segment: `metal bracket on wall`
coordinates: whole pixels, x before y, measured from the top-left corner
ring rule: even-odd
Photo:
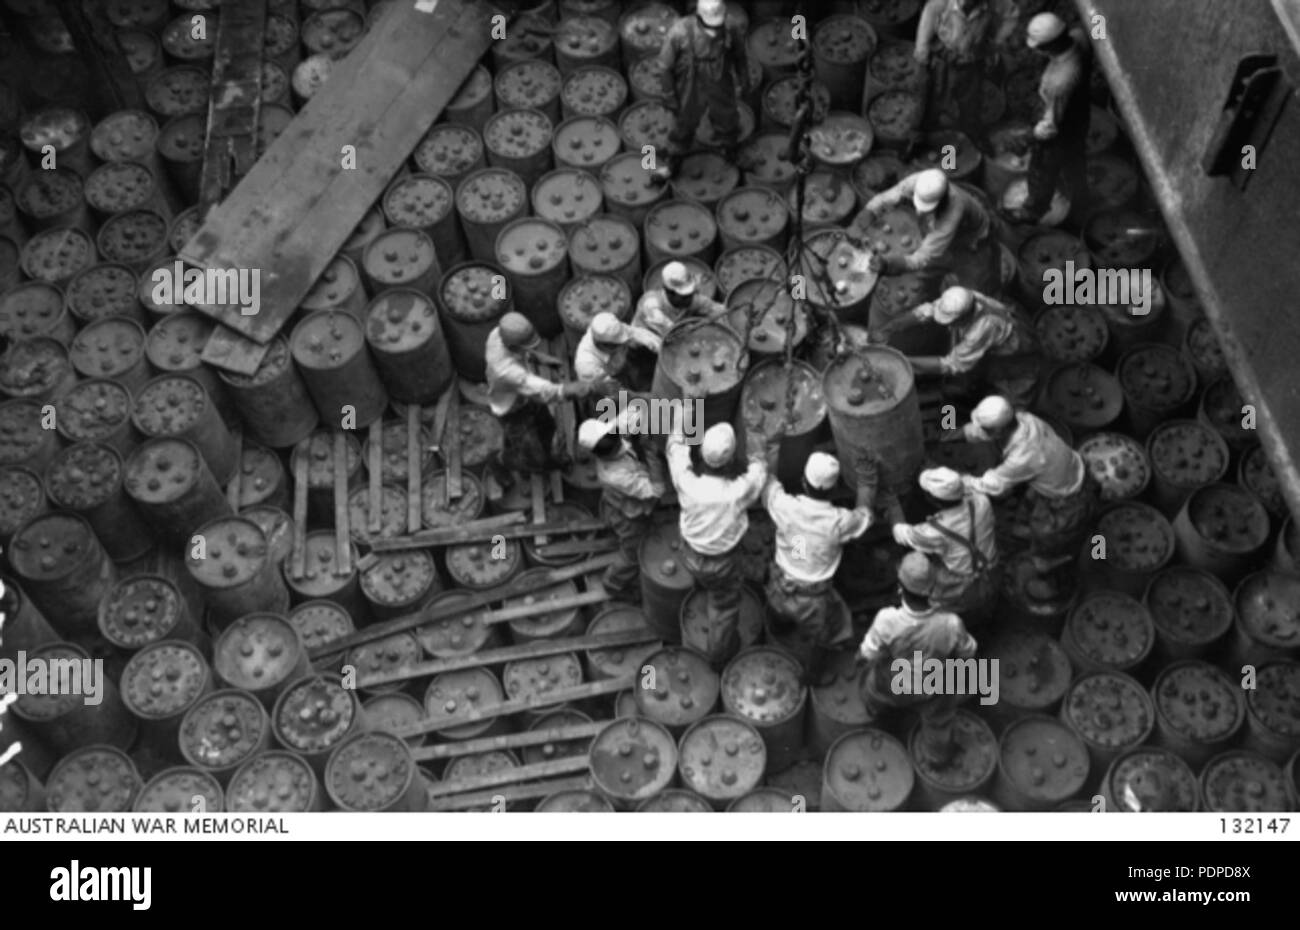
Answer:
[[[1202,161],[1205,172],[1211,176],[1227,176],[1239,190],[1244,190],[1254,172],[1254,167],[1246,167],[1247,146],[1252,150],[1254,166],[1260,157],[1292,89],[1277,61],[1277,55],[1256,54],[1244,57],[1237,67],[1230,92],[1218,125]]]

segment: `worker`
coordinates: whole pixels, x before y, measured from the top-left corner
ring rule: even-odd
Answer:
[[[521,314],[513,311],[504,315],[488,336],[485,348],[486,378],[491,413],[501,421],[504,432],[503,450],[494,476],[504,488],[514,483],[510,471],[526,474],[566,467],[567,463],[552,448],[557,425],[547,405],[568,398],[583,398],[591,392],[593,385],[579,381],[558,383],[537,373],[538,365],[559,363],[538,350],[540,338],[531,322]]]
[[[1028,530],[1034,567],[1050,583],[1055,580],[1049,575],[1075,559],[1098,498],[1096,484],[1079,453],[1072,449],[1046,422],[1029,412],[1016,412],[1006,397],[995,395],[984,398],[974,409],[960,436],[969,441],[993,441],[1002,453],[1000,463],[980,476],[962,476],[965,488],[997,498],[1005,496],[1019,486],[1025,486],[1029,515]]]
[[[682,262],[673,261],[665,265],[661,273],[662,286],[645,292],[638,301],[631,325],[663,337],[674,324],[683,318],[694,317],[726,320],[726,306],[700,293],[698,280]]]
[[[833,611],[832,581],[840,565],[844,544],[863,535],[872,524],[872,491],[864,484],[859,486],[856,507],[851,510],[831,504],[830,497],[840,478],[840,464],[835,456],[815,451],[806,461],[802,477],[802,494],[788,494],[774,474],[769,476],[761,498],[775,525],[774,563],[766,588],[767,603],[776,631],[798,627],[813,644],[813,651],[805,670],[806,684],[822,685],[829,653],[852,638],[849,613]]]
[[[712,662],[721,666],[740,647],[737,629],[742,591],[739,545],[748,528],[747,509],[758,500],[768,475],[762,434],[749,434],[748,467],[742,472],[736,462],[736,436],[731,424],[723,422],[708,427],[698,445],[686,445],[681,410],[674,410],[666,451],[668,467],[681,510],[679,524],[685,546],[684,561],[706,596],[709,633],[706,653]]]
[[[1043,104],[1042,116],[1032,129],[1033,143],[1027,177],[1028,194],[1024,204],[1008,212],[1008,220],[1023,223],[1036,222],[1047,213],[1059,185],[1070,198],[1075,215],[1085,215],[1088,190],[1086,166],[1086,146],[1091,114],[1091,52],[1085,35],[1070,33],[1064,20],[1050,11],[1032,17],[1027,27],[1027,45],[1048,59],[1040,81],[1039,94]]]
[[[638,426],[627,421],[636,413],[623,410],[617,418],[588,419],[579,426],[578,441],[580,446],[592,454],[602,493],[600,508],[601,517],[608,523],[618,542],[617,561],[605,571],[602,582],[606,592],[615,600],[639,601],[639,547],[650,526],[651,515],[667,487],[661,459],[653,455],[643,455],[627,437],[637,433]]]
[[[987,64],[992,54],[998,16],[990,0],[928,0],[921,12],[914,52],[915,61],[928,68],[926,125],[938,129],[938,116],[952,103],[956,105],[956,128],[977,144],[983,131],[981,90]]]
[[[871,198],[850,226],[850,236],[863,248],[868,237],[868,228],[879,214],[909,200],[916,211],[923,238],[910,254],[903,256],[872,256],[872,269],[885,274],[918,273],[926,283],[926,293],[936,294],[945,275],[952,272],[960,283],[985,291],[992,290],[999,280],[999,255],[993,235],[991,213],[982,200],[971,191],[949,181],[945,173],[938,168],[922,170],[906,176],[895,185]]]
[[[657,355],[661,346],[661,338],[653,332],[640,326],[625,324],[611,312],[600,312],[593,316],[575,351],[574,372],[579,381],[597,383],[618,383],[626,364],[629,345],[638,345]]]
[[[953,725],[961,696],[952,694],[916,694],[904,686],[913,678],[910,673],[900,676],[895,663],[903,659],[910,670],[919,651],[922,662],[973,658],[978,645],[956,613],[935,606],[930,596],[935,582],[935,566],[923,555],[914,551],[904,556],[898,570],[900,605],[879,609],[860,646],[858,658],[867,665],[860,682],[860,692],[871,722],[891,708],[918,709],[922,723],[916,751],[927,764],[942,768],[952,763],[958,749],[953,737]]]
[[[750,80],[745,36],[739,22],[728,19],[725,0],[698,0],[694,14],[678,18],[669,28],[658,55],[658,61],[673,94],[667,105],[674,113],[674,124],[668,135],[668,149],[657,173],[660,178],[672,178],[683,156],[693,148],[696,132],[706,114],[723,156],[729,163],[735,163],[740,131],[739,96]]]
[[[894,542],[928,556],[935,562],[936,572],[930,598],[936,605],[956,611],[973,624],[986,618],[997,595],[997,550],[993,507],[988,495],[966,487],[960,474],[951,468],[941,467],[922,470],[917,480],[930,514],[921,523],[895,522],[892,527]]]
[[[909,358],[917,375],[953,377],[974,373],[977,387],[991,387],[1018,407],[1026,407],[1035,397],[1039,381],[1041,365],[1037,339],[1031,322],[1022,312],[983,293],[965,287],[956,286],[946,289],[936,301],[923,303],[910,312],[893,318],[873,332],[873,341],[884,342],[892,333],[921,323],[932,322],[948,328],[953,346],[945,356],[916,356]]]

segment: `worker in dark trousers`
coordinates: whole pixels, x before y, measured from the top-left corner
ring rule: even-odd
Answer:
[[[1027,28],[1027,45],[1049,59],[1038,86],[1043,105],[1042,116],[1032,129],[1034,142],[1028,172],[1028,196],[1025,204],[1007,214],[1012,222],[1035,223],[1050,210],[1053,195],[1060,186],[1070,198],[1074,214],[1079,217],[1087,212],[1088,188],[1086,166],[1086,144],[1091,115],[1091,52],[1086,37],[1070,33],[1064,20],[1050,11],[1031,18]]]
[[[489,405],[492,412],[502,423],[504,434],[503,450],[493,477],[505,488],[514,483],[514,472],[528,474],[566,467],[567,463],[555,454],[553,445],[557,425],[547,405],[568,398],[583,398],[593,389],[593,385],[579,381],[557,383],[538,373],[539,366],[555,361],[540,351],[540,337],[529,320],[516,311],[504,315],[488,336],[485,348],[486,372]]]
[[[867,665],[860,681],[860,692],[871,722],[891,708],[918,710],[922,721],[916,752],[929,764],[941,768],[951,764],[958,748],[953,737],[953,727],[961,696],[949,694],[911,694],[911,668],[919,654],[922,661],[974,658],[977,644],[957,614],[936,607],[930,598],[934,587],[935,568],[927,557],[914,551],[903,557],[898,570],[900,605],[879,609],[859,649],[859,659]],[[902,659],[903,669],[895,665]]]
[[[661,166],[660,178],[671,178],[682,158],[691,151],[698,128],[706,114],[727,161],[734,163],[740,130],[739,96],[749,79],[745,37],[739,23],[728,20],[725,0],[698,0],[695,14],[679,18],[670,27],[657,57],[676,98],[668,102],[676,117],[668,138],[669,149]]]
[[[927,128],[938,128],[938,119],[950,101],[956,105],[958,129],[977,144],[982,136],[981,106],[982,102],[981,88],[996,31],[997,15],[989,0],[928,0],[921,13],[915,46],[914,56],[918,63],[929,66],[926,121]]]
[[[602,491],[600,512],[618,540],[617,561],[606,570],[601,583],[611,598],[632,602],[639,601],[639,547],[650,526],[651,516],[666,487],[662,464],[657,456],[641,454],[627,436],[636,433],[627,423],[628,413],[622,413],[616,418],[584,420],[578,431],[578,444],[592,454]]]
[[[832,610],[833,580],[841,561],[844,544],[863,535],[872,524],[873,488],[861,484],[854,510],[832,505],[830,498],[840,476],[840,461],[825,452],[814,452],[807,460],[802,478],[802,494],[788,494],[774,474],[770,476],[761,498],[775,526],[774,562],[766,588],[767,604],[775,629],[799,627],[815,645],[805,671],[805,682],[814,685],[822,684],[829,652],[850,641],[852,632],[849,615],[834,616]]]
[[[698,446],[686,445],[681,412],[674,411],[672,430],[666,448],[668,467],[681,509],[679,527],[685,545],[684,560],[699,587],[706,592],[709,627],[708,657],[716,666],[725,663],[739,649],[738,623],[742,592],[739,545],[749,527],[747,509],[757,501],[767,480],[766,450],[751,436],[748,467],[742,472],[735,461],[736,439],[732,426],[724,422],[709,427]]]

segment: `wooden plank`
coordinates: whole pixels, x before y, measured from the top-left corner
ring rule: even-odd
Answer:
[[[439,399],[435,406],[432,426],[434,444],[445,465],[446,460],[445,447],[445,435],[448,424],[451,405],[453,401],[453,392],[447,390]],[[449,505],[449,496],[447,483],[445,479],[438,489],[438,505],[445,510]]]
[[[601,592],[585,592],[580,594],[546,600],[541,600],[531,604],[522,604],[518,606],[503,608],[480,616],[480,622],[489,625],[511,622],[517,620],[530,618],[600,603],[607,599],[605,593]]]
[[[478,62],[491,43],[491,17],[500,11],[484,0],[441,0],[431,15],[410,4],[394,4],[350,54],[336,64],[331,79],[273,143],[222,204],[214,209],[184,251],[184,257],[203,267],[276,269],[263,279],[261,313],[245,316],[232,306],[198,308],[260,344],[271,340]],[[354,146],[358,170],[341,169],[343,146]]]
[[[519,577],[490,591],[474,593],[453,603],[445,603],[365,627],[337,640],[312,648],[308,653],[314,662],[347,651],[356,646],[424,625],[464,615],[492,604],[553,586],[559,582],[602,571],[617,561],[617,555],[611,554],[590,559],[574,565],[549,570],[535,576]]]
[[[412,756],[418,762],[439,760],[492,751],[501,751],[540,745],[550,742],[562,742],[594,737],[613,720],[603,720],[566,726],[442,744],[412,749]]]
[[[535,473],[530,476],[531,491],[532,520],[534,525],[545,525],[547,521],[545,502],[545,489],[541,475]],[[544,545],[548,541],[546,535],[539,535],[533,538],[536,545]]]
[[[493,805],[497,803],[542,798],[561,791],[584,790],[590,787],[589,775],[581,775],[534,782],[529,784],[505,786],[499,788],[429,799],[428,812],[464,811],[472,808]]]
[[[236,462],[234,473],[226,488],[227,501],[232,511],[238,514],[240,507],[242,476],[243,446],[240,437],[237,433],[232,433],[232,439],[236,446],[237,451]]]
[[[447,475],[445,495],[449,500],[456,500],[463,495],[460,424],[459,419],[459,386],[455,377],[447,391],[450,397],[447,413],[447,419],[441,441],[444,449]]]
[[[433,798],[475,791],[486,788],[519,783],[541,778],[588,770],[589,758],[583,754],[483,774],[453,782],[439,782],[428,786],[429,798]]]
[[[368,442],[369,455],[368,472],[369,485],[368,490],[369,511],[368,516],[368,532],[372,535],[379,534],[382,526],[382,419],[377,419],[369,425]]]
[[[455,671],[572,652],[583,652],[596,649],[609,649],[658,641],[662,638],[647,627],[610,633],[542,640],[449,658],[425,661],[386,673],[361,676],[358,682],[359,689],[407,681]]]
[[[496,718],[526,711],[541,709],[572,701],[581,701],[600,696],[624,691],[633,686],[635,675],[630,673],[618,677],[532,695],[526,699],[511,700],[475,709],[468,714],[450,720],[428,721],[392,729],[393,734],[404,739],[414,736],[458,727],[467,724]]]
[[[218,324],[211,333],[200,356],[201,361],[230,372],[251,376],[256,372],[266,354],[270,349],[270,343],[260,345],[246,338],[225,326]]]
[[[352,566],[349,524],[347,477],[347,436],[342,430],[334,434],[333,459],[334,480],[333,484],[336,556],[334,566],[335,575],[342,578],[352,573]]]
[[[421,467],[422,451],[420,442],[421,420],[421,406],[413,403],[407,409],[407,502],[408,515],[407,526],[408,533],[417,533],[421,525],[421,510],[422,506],[421,493],[422,480]]]
[[[382,552],[465,544],[472,542],[488,542],[496,535],[506,539],[521,539],[541,533],[556,535],[568,535],[608,530],[608,525],[596,517],[581,520],[561,521],[539,524],[505,525],[493,528],[471,529],[466,526],[436,528],[407,536],[373,540],[371,545],[374,552]]]
[[[614,551],[618,546],[618,541],[610,537],[601,537],[592,539],[579,539],[537,547],[537,554],[545,558],[561,558],[573,555],[584,555]]]
[[[224,0],[218,18],[203,165],[200,186],[200,207],[205,210],[223,198],[257,158],[258,125],[261,102],[261,70],[266,14],[266,0]]]
[[[308,513],[308,477],[309,457],[305,453],[299,455],[294,464],[294,476],[293,545],[290,558],[290,576],[296,580],[305,577],[305,563],[306,557],[305,542]]]

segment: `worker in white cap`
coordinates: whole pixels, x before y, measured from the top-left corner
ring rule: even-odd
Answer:
[[[600,512],[618,540],[617,561],[606,570],[601,583],[612,599],[635,602],[639,600],[639,546],[650,526],[650,518],[666,487],[661,460],[655,455],[643,455],[629,438],[637,433],[636,424],[629,424],[632,407],[613,418],[587,419],[578,429],[579,446],[592,454],[602,492]]]
[[[486,377],[490,410],[502,423],[505,434],[500,464],[505,469],[494,469],[494,475],[504,487],[513,483],[512,470],[529,474],[567,465],[552,449],[557,425],[547,405],[569,398],[586,397],[592,386],[577,380],[561,384],[538,373],[542,364],[557,364],[558,360],[540,351],[540,337],[529,320],[521,314],[512,311],[504,315],[488,336],[485,347]]]
[[[1072,561],[1083,539],[1098,498],[1097,486],[1079,453],[1072,449],[1046,422],[1029,412],[1016,412],[1006,397],[995,395],[984,398],[973,411],[961,435],[968,441],[992,441],[1002,454],[1000,463],[980,476],[963,476],[963,483],[968,489],[999,498],[1024,485],[1029,511],[1028,533],[1036,570],[1044,575]]]
[[[868,228],[877,216],[890,208],[909,203],[916,212],[923,238],[909,254],[901,256],[874,256],[873,266],[883,274],[918,273],[926,283],[929,294],[935,294],[944,276],[952,272],[960,283],[982,290],[992,290],[1000,280],[999,257],[992,231],[992,215],[981,197],[972,190],[950,182],[943,170],[935,168],[918,171],[903,178],[895,185],[871,198],[850,226],[850,236],[865,246],[871,239]]]
[[[871,722],[891,709],[919,710],[922,728],[916,749],[930,765],[942,767],[950,763],[957,750],[951,733],[960,696],[949,694],[915,694],[913,668],[919,658],[921,662],[973,659],[978,645],[957,613],[936,607],[931,600],[936,571],[928,557],[912,551],[903,557],[898,570],[900,605],[879,609],[859,648],[859,659],[868,665],[860,681],[860,692]]]
[[[927,0],[921,12],[914,51],[916,62],[929,67],[926,124],[938,129],[938,117],[950,102],[956,106],[957,128],[977,145],[982,134],[982,83],[986,69],[993,54],[999,14],[991,0]]]
[[[872,338],[883,343],[890,334],[914,325],[930,322],[946,327],[951,337],[951,349],[945,356],[910,356],[913,369],[919,376],[940,376],[950,379],[973,373],[977,387],[992,387],[1018,406],[1027,406],[1035,397],[1041,366],[1037,340],[1031,320],[1019,309],[970,288],[955,286],[946,289],[935,301],[923,303],[908,313],[895,317],[876,330]]]
[[[816,451],[807,458],[802,477],[802,494],[788,494],[774,474],[769,477],[761,498],[775,526],[774,564],[767,582],[767,604],[776,630],[799,628],[815,646],[804,673],[807,683],[820,685],[829,652],[850,641],[852,633],[849,615],[832,611],[833,581],[846,543],[863,535],[872,524],[872,491],[863,484],[858,490],[857,506],[852,510],[834,505],[830,499],[840,477],[840,463],[834,455]]]
[[[661,338],[650,330],[624,323],[611,312],[600,312],[593,316],[575,351],[574,372],[578,380],[599,385],[598,389],[607,392],[620,381],[627,363],[628,349],[631,345],[639,346],[657,355],[661,346]]]
[[[1059,181],[1072,202],[1075,215],[1084,215],[1088,190],[1086,163],[1086,146],[1091,114],[1091,50],[1082,31],[1071,32],[1063,19],[1050,11],[1035,16],[1028,22],[1026,41],[1028,46],[1048,59],[1039,84],[1039,96],[1042,102],[1041,116],[1031,132],[1034,140],[1027,177],[1028,197],[1024,204],[1012,211],[1008,218],[1016,222],[1030,223],[1038,221],[1049,209]]]
[[[750,79],[745,36],[740,22],[728,18],[725,0],[698,0],[694,14],[678,18],[669,28],[658,54],[658,62],[672,92],[667,104],[674,113],[674,124],[669,133],[667,158],[662,160],[663,176],[671,177],[683,156],[693,147],[697,130],[706,115],[725,159],[734,163],[740,132],[739,99]]]
[[[930,598],[936,604],[958,612],[971,623],[984,620],[997,594],[997,550],[993,507],[988,495],[966,487],[961,475],[951,468],[940,467],[922,470],[917,479],[930,514],[920,523],[897,522],[892,527],[893,539],[900,545],[931,557],[936,570]]]
[[[708,428],[697,446],[687,446],[681,412],[675,410],[666,448],[667,463],[680,508],[679,528],[685,545],[684,559],[698,586],[706,592],[709,623],[708,657],[716,664],[725,663],[740,647],[737,632],[742,583],[738,547],[749,526],[746,510],[759,499],[768,474],[762,434],[749,433],[748,466],[742,471],[736,461],[736,437],[732,426],[724,421]]]
[[[705,296],[699,289],[699,282],[683,262],[673,261],[665,265],[661,274],[662,287],[645,291],[639,300],[631,324],[663,337],[676,322],[686,317],[700,317],[708,319],[725,319],[727,311],[724,305]]]

